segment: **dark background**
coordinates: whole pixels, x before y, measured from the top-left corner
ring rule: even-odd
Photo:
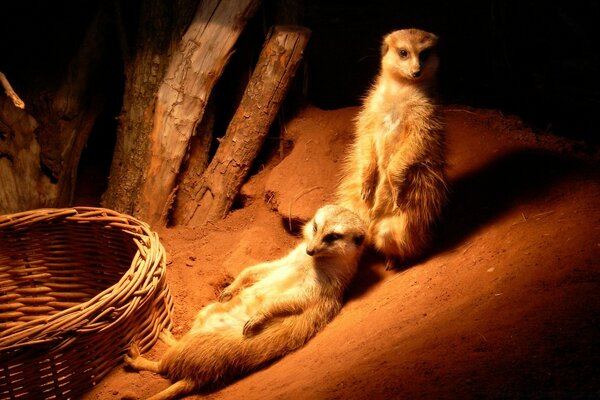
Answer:
[[[600,2],[448,1],[336,1],[310,2],[306,21],[313,31],[309,57],[309,96],[316,105],[325,109],[356,104],[377,71],[379,43],[383,34],[399,28],[417,27],[440,35],[441,69],[439,79],[440,94],[444,103],[457,103],[486,108],[498,108],[507,113],[519,115],[536,128],[564,136],[598,142],[596,115],[600,110],[600,92],[598,82],[600,62],[596,40],[600,23]]]
[[[440,35],[441,66],[439,80],[439,92],[443,103],[499,109],[508,114],[518,115],[536,129],[595,144],[600,143],[597,133],[600,93],[598,78],[600,63],[595,37],[599,32],[600,2],[592,1],[548,2],[496,1],[407,1],[373,0],[365,1],[331,0],[327,1],[307,0],[302,3],[300,18],[313,32],[306,54],[306,64],[301,72],[308,101],[321,108],[332,109],[360,104],[361,98],[377,73],[381,37],[392,30],[409,27],[417,27]],[[52,89],[58,82],[68,60],[75,52],[99,1],[25,1],[3,3],[0,31],[0,70],[5,73],[19,94]],[[277,0],[266,0],[242,36],[238,50],[222,79],[227,78],[252,67],[242,56],[249,52],[256,58],[268,27],[276,21],[273,10]],[[107,52],[106,68],[114,71],[105,86],[109,88],[109,102],[98,123],[104,132],[116,128],[115,118],[119,113],[123,87],[123,67],[115,26],[112,49]],[[132,44],[138,20],[139,0],[119,0],[129,40]],[[220,95],[216,107],[233,108],[228,95]],[[221,91],[227,91],[221,83]]]

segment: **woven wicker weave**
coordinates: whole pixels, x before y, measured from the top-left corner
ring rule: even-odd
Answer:
[[[42,209],[10,215],[0,216],[0,398],[61,399],[76,398],[101,380],[110,370],[121,362],[131,340],[135,338],[145,352],[153,345],[160,331],[171,326],[172,300],[165,281],[165,252],[156,235],[146,224],[126,215],[100,208],[79,207],[64,209]]]

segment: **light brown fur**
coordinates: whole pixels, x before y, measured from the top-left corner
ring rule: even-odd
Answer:
[[[435,47],[439,38],[430,33],[415,29],[406,29],[393,32],[385,36],[382,47],[381,71],[366,98],[357,119],[355,140],[345,163],[344,174],[338,192],[338,203],[358,213],[369,225],[367,241],[387,257],[388,268],[401,261],[420,256],[429,244],[432,226],[439,217],[447,196],[445,169],[445,146],[442,121],[432,95],[438,63]]]
[[[137,370],[148,370],[165,375],[176,382],[151,399],[170,399],[184,395],[206,384],[246,372],[302,346],[338,313],[342,305],[343,294],[354,274],[362,251],[366,228],[362,220],[354,213],[339,206],[327,205],[318,210],[314,217],[304,228],[304,241],[282,259],[246,268],[239,275],[220,295],[220,301],[210,304],[199,311],[190,331],[178,341],[167,332],[160,337],[170,346],[159,362],[150,361],[140,356],[137,346],[133,346],[125,361],[127,365]]]

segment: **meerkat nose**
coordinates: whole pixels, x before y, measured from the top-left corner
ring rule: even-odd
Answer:
[[[421,74],[421,70],[416,70],[418,71],[413,71],[411,75],[412,75],[413,78],[418,78]]]
[[[307,246],[306,251],[306,252],[309,256],[313,256],[315,254],[315,250],[312,248],[308,248]]]

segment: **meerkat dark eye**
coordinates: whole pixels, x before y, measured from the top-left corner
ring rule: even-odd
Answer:
[[[431,55],[433,51],[432,49],[425,49],[427,50],[423,50],[419,55],[419,60],[423,63],[427,61],[427,60]]]
[[[364,239],[364,235],[358,235],[353,238],[354,242],[357,246],[359,246],[363,243]]]
[[[324,243],[331,243],[341,238],[343,236],[340,234],[334,233],[330,233],[326,235],[322,239]]]
[[[404,59],[408,58],[409,54],[407,50],[403,49],[398,49],[397,52],[400,58]]]

